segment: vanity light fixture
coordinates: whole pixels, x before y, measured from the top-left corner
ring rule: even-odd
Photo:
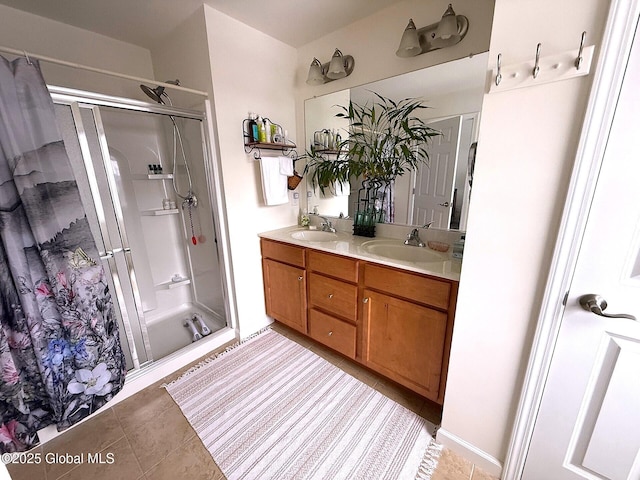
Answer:
[[[460,42],[468,32],[469,22],[466,16],[460,15],[456,15],[450,3],[447,9],[439,22],[428,26],[417,29],[411,18],[404,32],[398,49],[395,54],[400,57],[411,57],[438,49],[452,46]]]
[[[330,62],[323,64],[315,57],[310,66],[308,76],[306,83],[310,85],[320,85],[331,81],[349,76],[353,71],[355,63],[354,58],[350,55],[343,55],[341,51],[336,48],[334,53]]]

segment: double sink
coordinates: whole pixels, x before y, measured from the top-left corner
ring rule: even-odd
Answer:
[[[405,246],[402,240],[382,239],[376,239],[363,242],[360,246],[363,250],[369,254],[389,259],[408,262],[423,263],[443,262],[451,259],[446,253],[436,252],[425,247]],[[290,233],[292,239],[313,242],[332,242],[345,239],[346,235],[337,233],[313,230],[303,230]]]

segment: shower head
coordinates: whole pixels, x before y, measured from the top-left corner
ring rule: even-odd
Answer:
[[[154,89],[146,85],[142,84],[141,83],[140,87],[145,94],[149,97],[156,102],[162,104],[166,104],[162,98],[163,95],[167,95],[164,93],[165,87],[159,86]]]
[[[167,93],[165,93],[165,87],[161,86],[157,86],[155,89],[141,83],[140,87],[145,94],[156,102],[162,104],[166,104],[162,98],[163,97],[169,98]],[[175,80],[168,80],[164,83],[180,86],[179,78]]]

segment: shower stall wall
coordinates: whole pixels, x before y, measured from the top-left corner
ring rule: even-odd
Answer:
[[[69,157],[73,165],[85,210],[105,268],[109,274],[128,369],[138,370],[194,343],[205,342],[227,326],[228,304],[218,246],[218,230],[214,216],[214,193],[203,122],[205,116],[199,112],[102,96],[95,96],[82,92],[51,88],[58,122]]]

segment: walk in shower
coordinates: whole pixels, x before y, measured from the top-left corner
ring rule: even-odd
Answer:
[[[120,334],[129,370],[139,370],[194,343],[205,342],[227,326],[228,312],[218,245],[217,225],[215,220],[213,174],[208,154],[203,113],[179,108],[50,87],[56,110],[57,121],[74,171],[88,219],[105,268],[109,274],[111,291],[120,326]],[[78,262],[91,260],[78,258]]]

